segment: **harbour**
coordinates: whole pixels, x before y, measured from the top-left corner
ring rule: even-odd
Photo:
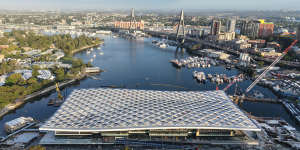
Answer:
[[[85,63],[89,62],[93,57],[95,53],[97,56],[92,63],[93,66],[102,68],[107,71],[99,75],[94,75],[95,78],[86,78],[75,84],[66,87],[62,92],[67,90],[66,95],[70,94],[74,89],[89,88],[97,88],[103,86],[115,85],[115,87],[122,87],[123,85],[130,89],[168,90],[172,91],[177,90],[204,91],[215,90],[217,84],[208,80],[207,80],[206,84],[200,84],[193,80],[192,75],[194,71],[202,72],[213,75],[218,74],[226,74],[227,77],[236,76],[240,74],[238,70],[234,68],[230,70],[226,69],[226,66],[218,65],[204,68],[200,67],[183,68],[179,69],[170,65],[169,61],[173,59],[191,57],[188,53],[177,52],[175,47],[170,46],[164,49],[152,46],[152,38],[147,39],[146,37],[144,42],[138,42],[120,38],[114,38],[111,36],[103,36],[105,43],[101,50],[106,54],[104,55],[98,55],[99,51],[96,50],[92,51],[88,54],[84,51],[76,53],[75,57],[83,59]],[[49,100],[56,97],[56,93],[49,93],[46,96],[33,98],[30,102],[25,104],[19,108],[4,116],[1,121],[0,127],[3,127],[4,123],[15,118],[22,116],[30,116],[42,122],[48,119],[58,108],[47,105]],[[257,111],[264,112],[265,117],[274,117],[269,115],[269,113],[276,112],[281,112],[283,118],[293,125],[295,125],[295,121],[289,118],[285,109],[274,109],[272,104],[263,104],[265,108]],[[276,95],[266,88],[260,86],[256,86],[255,90],[263,91],[264,96],[271,99],[276,98]],[[255,102],[246,102],[242,104],[247,112],[256,112],[256,105],[262,105]],[[251,82],[250,80],[246,79],[239,83],[239,87],[247,87]],[[229,95],[234,95],[234,86],[227,91]],[[218,89],[222,90],[227,84],[220,84]],[[282,108],[284,107],[276,104],[276,107]],[[1,135],[6,135],[2,130]],[[102,80],[95,80],[96,78]]]

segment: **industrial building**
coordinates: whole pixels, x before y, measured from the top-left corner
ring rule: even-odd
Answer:
[[[248,136],[250,132],[253,133],[261,131],[252,120],[247,117],[228,97],[224,91],[190,92],[180,91],[158,91],[144,90],[112,89],[101,88],[99,89],[88,89],[74,90],[56,113],[40,127],[40,131],[48,131],[47,135],[41,140],[41,144],[45,145],[50,144],[63,144],[66,140],[70,144],[83,143],[80,139],[84,139],[88,141],[84,144],[95,143],[95,140],[90,140],[97,137],[96,143],[101,144],[109,142],[112,143],[120,142],[119,139],[126,140],[134,139],[137,140],[157,140],[200,143],[211,143],[210,139],[217,143],[219,142],[231,144],[232,142],[240,144],[258,144],[253,138]]]

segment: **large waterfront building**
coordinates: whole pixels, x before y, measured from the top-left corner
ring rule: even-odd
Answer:
[[[222,27],[221,21],[213,20],[212,20],[210,34],[212,35],[216,35],[220,34],[221,30],[221,25]]]
[[[226,25],[226,32],[232,32],[230,33],[235,32],[236,20],[234,19],[228,19]]]
[[[68,98],[55,114],[40,127],[40,131],[48,131],[47,135],[41,140],[41,144],[45,145],[50,144],[74,144],[79,143],[88,144],[93,143],[102,144],[108,142],[113,144],[121,142],[133,140],[138,141],[170,141],[180,143],[191,143],[202,144],[206,143],[225,144],[258,144],[256,140],[250,136],[250,132],[254,134],[261,131],[252,120],[247,117],[232,101],[223,91],[209,91],[205,92],[193,91],[188,92],[184,91],[163,91],[141,90],[115,89],[109,89],[102,88],[98,89],[87,89],[75,90]],[[81,142],[80,139],[86,139]]]

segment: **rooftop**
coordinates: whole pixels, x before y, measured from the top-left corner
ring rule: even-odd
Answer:
[[[87,89],[75,90],[71,94],[60,108],[45,124],[41,126],[40,130],[57,131],[93,131],[97,132],[108,131],[149,130],[152,129],[223,129],[234,130],[261,131],[227,96],[224,91],[205,91],[207,92],[192,91],[188,92],[184,91],[163,91],[141,90],[117,89],[112,89],[100,88],[98,89]]]

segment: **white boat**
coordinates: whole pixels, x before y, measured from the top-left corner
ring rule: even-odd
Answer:
[[[254,96],[256,98],[264,98],[264,96],[261,92],[257,91],[254,91],[253,97]]]
[[[90,59],[90,62],[93,62],[93,59]]]
[[[93,56],[95,59],[96,55],[96,54],[94,54]]]
[[[100,52],[99,55],[104,55],[104,53],[102,52]]]
[[[168,45],[164,43],[160,43],[159,46],[161,48],[167,48]]]
[[[90,54],[91,52],[89,50],[85,53]]]

